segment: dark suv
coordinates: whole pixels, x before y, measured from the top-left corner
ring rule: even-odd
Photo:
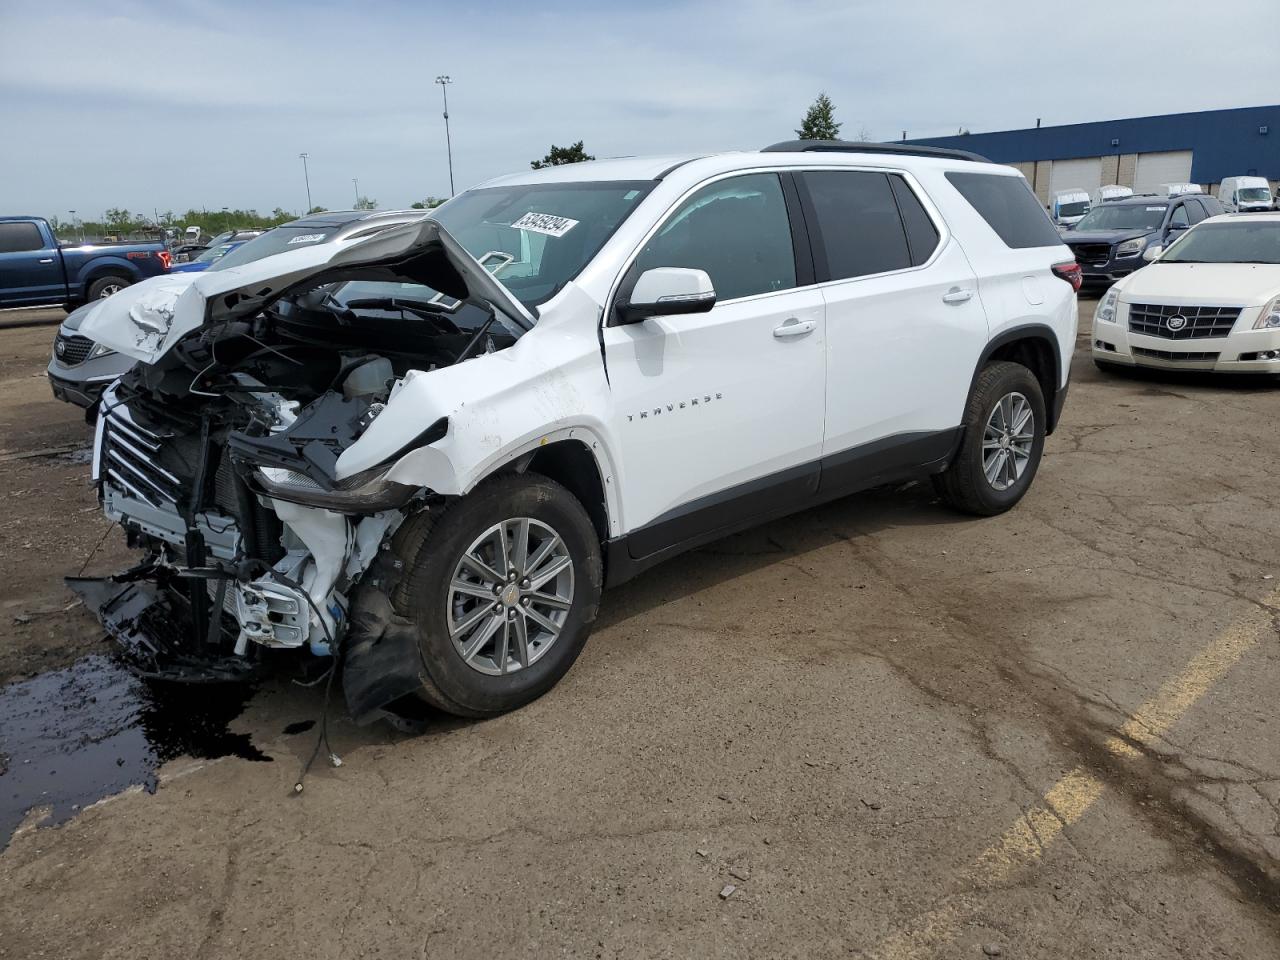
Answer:
[[[1098,205],[1076,224],[1075,228],[1063,234],[1063,242],[1069,246],[1081,268],[1085,284],[1107,284],[1133,272],[1145,264],[1141,256],[1148,246],[1155,244],[1166,245],[1190,227],[1207,218],[1225,212],[1216,198],[1194,194],[1169,197],[1154,195],[1139,195]]]

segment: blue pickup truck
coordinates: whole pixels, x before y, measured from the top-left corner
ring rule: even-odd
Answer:
[[[89,301],[105,297],[141,279],[168,272],[171,264],[170,254],[162,242],[130,242],[64,246],[59,243],[48,222],[42,218],[22,216],[0,216],[0,308],[52,305],[64,305],[70,308]]]

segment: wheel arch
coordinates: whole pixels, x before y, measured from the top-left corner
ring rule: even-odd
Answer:
[[[990,340],[977,363],[971,383],[971,392],[982,370],[992,361],[1010,361],[1026,367],[1036,376],[1044,396],[1046,412],[1046,433],[1051,434],[1056,427],[1061,405],[1056,402],[1059,393],[1066,389],[1062,386],[1061,355],[1057,333],[1046,324],[1024,324],[1005,330]]]
[[[139,273],[137,268],[117,258],[111,258],[101,261],[94,261],[87,265],[83,272],[80,282],[82,299],[87,300],[89,287],[99,280],[111,276],[118,277],[125,281],[127,285],[131,285],[139,280]]]
[[[460,492],[464,495],[488,478],[503,473],[535,472],[554,480],[570,491],[586,510],[602,543],[621,534],[621,506],[618,499],[617,476],[604,441],[592,430],[586,427],[568,427],[554,431],[506,452],[500,460],[490,465]]]

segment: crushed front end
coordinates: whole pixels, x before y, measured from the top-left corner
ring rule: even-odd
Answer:
[[[494,281],[435,224],[424,221],[372,237],[371,264],[346,254],[285,254],[250,265],[258,276],[239,287],[218,275],[177,292],[159,288],[100,307],[99,332],[140,362],[104,392],[97,421],[92,472],[106,517],[118,523],[142,559],[132,568],[108,578],[67,581],[123,647],[134,670],[146,676],[194,682],[244,678],[276,659],[272,653],[296,651],[341,664],[348,704],[357,720],[371,720],[389,702],[419,687],[420,654],[387,601],[398,574],[388,541],[403,522],[454,492],[440,469],[427,481],[410,469],[406,483],[391,479],[396,466],[407,459],[447,465],[447,457],[429,449],[449,433],[442,402],[424,401],[421,381],[437,371],[506,349],[529,323],[472,291]],[[290,265],[286,284],[272,278],[271,259]]]
[[[93,474],[106,516],[121,525],[131,546],[144,552],[137,566],[105,580],[73,579],[70,584],[122,645],[133,668],[143,675],[189,681],[236,679],[252,674],[264,663],[266,651],[303,649],[319,657],[331,657],[346,635],[353,588],[419,492],[408,487],[356,478],[341,485],[325,479],[343,443],[351,443],[379,400],[330,393],[314,402],[300,418],[293,413],[298,406],[263,388],[234,391],[235,400],[203,398],[186,411],[177,403],[161,403],[128,378],[106,392],[95,438]],[[320,420],[330,437],[316,440]],[[325,506],[296,502],[309,497]],[[288,428],[301,425],[297,439]]]

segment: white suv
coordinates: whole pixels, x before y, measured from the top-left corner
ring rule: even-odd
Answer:
[[[104,396],[93,469],[107,513],[148,556],[124,578],[73,583],[146,672],[192,679],[235,675],[261,661],[264,648],[304,648],[341,660],[348,703],[359,720],[423,705],[477,717],[516,708],[546,691],[569,669],[586,640],[604,584],[620,583],[656,562],[750,525],[891,480],[931,476],[947,501],[973,514],[999,514],[1026,494],[1064,401],[1075,334],[1078,269],[1020,173],[967,154],[880,145],[792,142],[751,153],[597,161],[516,174],[467,191],[418,222],[202,275],[182,291],[141,282],[96,307],[81,331],[142,362]]]

